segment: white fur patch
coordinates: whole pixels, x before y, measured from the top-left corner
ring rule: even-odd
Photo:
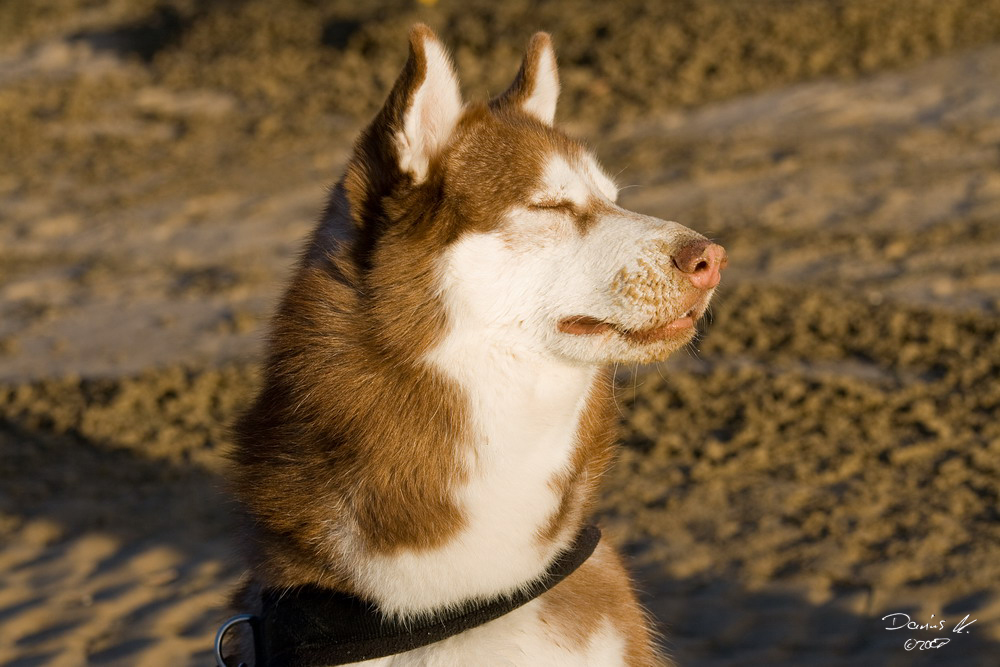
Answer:
[[[450,59],[443,46],[436,39],[428,38],[423,43],[426,60],[426,71],[424,79],[416,89],[404,118],[403,128],[396,136],[398,147],[400,168],[405,173],[409,173],[418,184],[426,178],[429,162],[449,141],[462,109],[462,104],[458,82]]]
[[[568,201],[579,207],[585,206],[591,195],[591,188],[579,172],[561,155],[555,154],[550,156],[543,170],[539,191],[533,203],[541,204]]]
[[[588,152],[584,151],[573,165],[561,155],[555,154],[550,156],[543,170],[539,191],[532,199],[533,204],[555,203],[561,201],[568,201],[577,206],[585,206],[592,196],[602,197],[613,203],[617,199],[618,191],[617,187]]]

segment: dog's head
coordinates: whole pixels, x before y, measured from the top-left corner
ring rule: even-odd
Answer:
[[[547,34],[535,34],[511,88],[488,103],[463,105],[453,67],[444,47],[426,25],[411,30],[409,58],[381,111],[361,137],[332,207],[342,207],[353,224],[349,243],[376,325],[372,334],[421,346],[443,332],[460,330],[511,353],[534,352],[578,363],[660,360],[693,338],[695,321],[704,313],[726,263],[725,250],[684,226],[625,210],[616,204],[618,189],[585,146],[552,127],[559,89],[555,55]]]

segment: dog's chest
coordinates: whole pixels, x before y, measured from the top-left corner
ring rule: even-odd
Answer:
[[[495,359],[483,364],[482,357],[465,359],[461,353],[443,354],[449,365],[437,365],[461,387],[468,404],[468,431],[461,464],[467,469],[466,481],[453,489],[454,499],[464,513],[465,526],[452,540],[437,548],[375,557],[362,566],[373,594],[385,608],[406,612],[435,608],[480,596],[490,596],[512,589],[541,575],[552,558],[573,538],[574,527],[552,531],[551,524],[559,513],[565,490],[557,483],[569,468],[577,443],[579,422],[595,374],[591,371],[558,365],[546,367],[511,358]],[[457,345],[460,350],[474,349],[469,345]]]

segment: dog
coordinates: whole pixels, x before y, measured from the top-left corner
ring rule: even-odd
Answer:
[[[428,27],[417,24],[409,34],[409,56],[383,107],[360,136],[272,322],[269,352],[259,396],[236,424],[231,476],[234,495],[252,521],[247,542],[248,578],[235,597],[239,609],[258,612],[268,589],[279,599],[303,588],[362,601],[404,629],[446,610],[512,599],[543,579],[563,553],[572,553],[595,503],[599,481],[614,455],[616,418],[610,363],[660,361],[690,341],[727,264],[725,249],[686,227],[618,207],[618,188],[586,147],[553,127],[559,88],[556,57],[548,34],[534,34],[512,86],[489,102],[463,103],[448,51]],[[495,618],[422,646],[389,655],[354,654],[365,665],[665,665],[618,553],[603,540],[559,583],[527,597]]]

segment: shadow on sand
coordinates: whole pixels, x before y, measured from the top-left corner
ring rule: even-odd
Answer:
[[[122,548],[98,563],[94,576],[114,570],[152,543],[167,545],[196,560],[209,555],[232,560],[234,520],[219,477],[204,468],[146,459],[130,450],[112,449],[78,436],[28,430],[9,420],[0,420],[0,482],[0,510],[9,516],[27,520],[43,518],[61,525],[62,533],[41,556],[15,565],[10,572],[38,567],[48,560],[66,555],[60,544],[90,532],[110,533],[121,540]],[[856,592],[818,606],[793,593],[783,592],[777,587],[752,592],[737,582],[722,580],[709,584],[664,577],[655,566],[646,566],[637,574],[645,605],[659,621],[668,649],[680,664],[697,666],[772,665],[987,665],[987,656],[1000,655],[1000,646],[972,630],[966,634],[938,633],[951,639],[950,644],[934,651],[904,650],[903,643],[910,636],[927,640],[934,634],[887,632],[878,616],[870,614]],[[146,639],[131,637],[94,655],[111,660]],[[210,632],[217,620],[215,612],[207,609],[187,632]],[[973,613],[990,599],[986,594],[964,598],[957,613]],[[94,597],[92,605],[100,605],[116,596],[114,591]],[[0,623],[21,610],[0,609]],[[233,578],[239,572],[234,561],[225,578]]]

